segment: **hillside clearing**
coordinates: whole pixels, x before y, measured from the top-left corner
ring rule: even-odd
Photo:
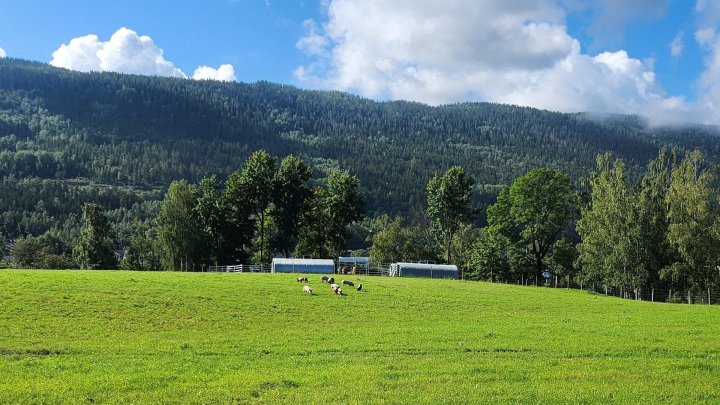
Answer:
[[[720,402],[720,307],[663,304],[606,298],[581,291],[455,281],[354,276],[345,277],[364,286],[362,293],[349,288],[346,296],[337,296],[315,275],[309,277],[315,296],[304,295],[295,275],[166,273],[107,271],[0,271],[0,403],[96,402],[175,403],[333,402],[358,403],[469,403],[501,401],[542,402]]]

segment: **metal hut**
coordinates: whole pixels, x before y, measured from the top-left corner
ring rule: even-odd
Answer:
[[[389,275],[391,276],[404,277],[420,277],[457,279],[459,275],[457,266],[453,265],[432,264],[422,263],[413,263],[399,262],[390,264]]]
[[[335,265],[332,259],[310,259],[288,258],[274,258],[272,262],[271,269],[271,273],[304,273],[333,274],[335,270]]]

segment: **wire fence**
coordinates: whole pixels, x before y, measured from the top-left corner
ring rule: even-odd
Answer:
[[[272,264],[240,264],[238,265],[214,265],[203,267],[203,272],[244,273],[272,273]],[[390,272],[390,263],[371,263],[361,270],[356,270],[355,275],[384,276],[389,276]],[[338,266],[335,271],[336,274],[346,274],[350,275],[352,273],[341,273],[340,269]]]
[[[504,283],[531,287],[566,289],[576,289],[590,292],[595,294],[641,301],[698,304],[708,304],[715,305],[720,304],[720,292],[709,289],[705,291],[682,291],[665,288],[653,288],[631,289],[619,287],[606,287],[598,283],[585,283],[565,278],[537,279],[532,278],[519,280],[514,283]],[[209,266],[203,270],[209,272],[242,273],[269,273],[273,270],[271,264],[243,264],[239,265]],[[354,275],[379,276],[390,276],[390,263],[371,262],[361,271],[357,271]],[[339,265],[336,269],[336,274],[342,274]]]
[[[610,296],[620,298],[642,301],[676,303],[701,304],[715,305],[720,304],[720,292],[710,289],[689,291],[685,290],[674,290],[670,288],[641,288],[635,289],[620,287],[608,287],[604,286],[599,283],[585,283],[573,280],[556,278],[546,279],[541,279],[536,283],[534,278],[530,278],[507,284],[511,284],[547,288],[578,289],[601,295]]]

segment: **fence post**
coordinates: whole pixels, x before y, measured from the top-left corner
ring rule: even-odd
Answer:
[[[654,302],[654,288],[652,288],[651,293],[651,302]]]
[[[711,305],[711,299],[710,288],[708,288],[708,305]]]

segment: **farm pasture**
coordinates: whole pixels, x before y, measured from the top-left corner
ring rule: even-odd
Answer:
[[[104,271],[2,271],[0,280],[0,403],[85,403],[89,402],[148,403],[378,403],[579,402],[720,402],[720,306],[662,304],[609,298],[575,290],[551,289],[462,281],[356,276],[345,277],[365,287],[359,292],[351,288],[342,296],[335,295],[319,276],[309,276],[315,295],[303,294],[293,274],[230,274]]]

